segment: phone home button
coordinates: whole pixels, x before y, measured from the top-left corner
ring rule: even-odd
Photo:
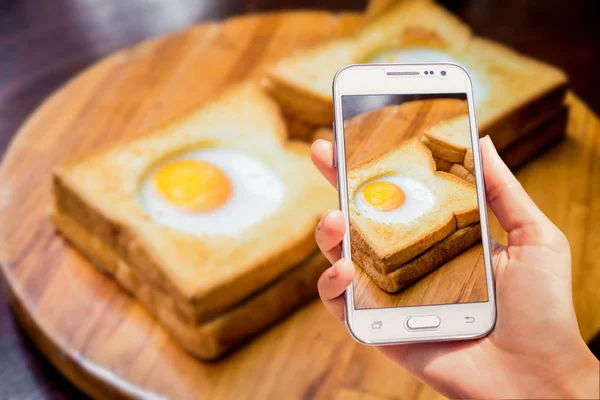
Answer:
[[[408,318],[406,325],[410,329],[425,329],[436,328],[440,326],[441,321],[439,317],[434,315],[427,316],[420,316],[412,317]]]

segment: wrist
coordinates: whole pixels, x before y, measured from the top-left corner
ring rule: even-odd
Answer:
[[[555,388],[556,390],[555,397],[564,398],[575,398],[579,399],[596,398],[600,398],[600,363],[587,347],[567,371],[557,378]]]

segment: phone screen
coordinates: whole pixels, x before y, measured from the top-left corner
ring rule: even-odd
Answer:
[[[378,95],[342,95],[350,223],[351,256],[357,270],[353,285],[355,309],[366,309],[483,302],[488,301],[482,244],[479,207],[474,175],[474,162],[466,93]]]

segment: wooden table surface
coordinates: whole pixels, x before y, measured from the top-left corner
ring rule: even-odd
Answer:
[[[80,0],[56,0],[49,2],[30,0],[0,0],[0,155],[21,123],[45,97],[76,73],[106,55],[150,37],[185,27],[200,21],[212,20],[247,12],[289,8],[363,9],[365,1],[273,1],[243,2],[216,0],[193,3],[185,0],[133,0],[127,1],[107,0],[95,2]],[[600,3],[594,0],[552,1],[537,0],[525,2],[514,0],[504,2],[486,1],[457,1],[443,2],[470,24],[476,33],[504,43],[525,53],[564,68],[570,78],[572,89],[597,113],[600,109],[600,74],[593,66],[600,66],[600,26],[595,22],[600,9]],[[4,300],[0,298],[0,398],[22,397],[33,398],[70,398],[80,394],[43,360],[35,348],[20,332],[10,314]],[[535,169],[525,168],[518,177],[535,184]],[[578,249],[578,243],[585,242],[586,231],[582,231],[572,245],[581,252],[574,257],[581,257],[585,249]],[[552,209],[554,199],[550,196],[543,201],[544,209]],[[558,197],[570,188],[562,187]],[[591,170],[580,173],[591,174]]]

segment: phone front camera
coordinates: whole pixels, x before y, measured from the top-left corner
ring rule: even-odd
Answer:
[[[442,76],[446,76],[446,71],[442,70],[441,73]]]

